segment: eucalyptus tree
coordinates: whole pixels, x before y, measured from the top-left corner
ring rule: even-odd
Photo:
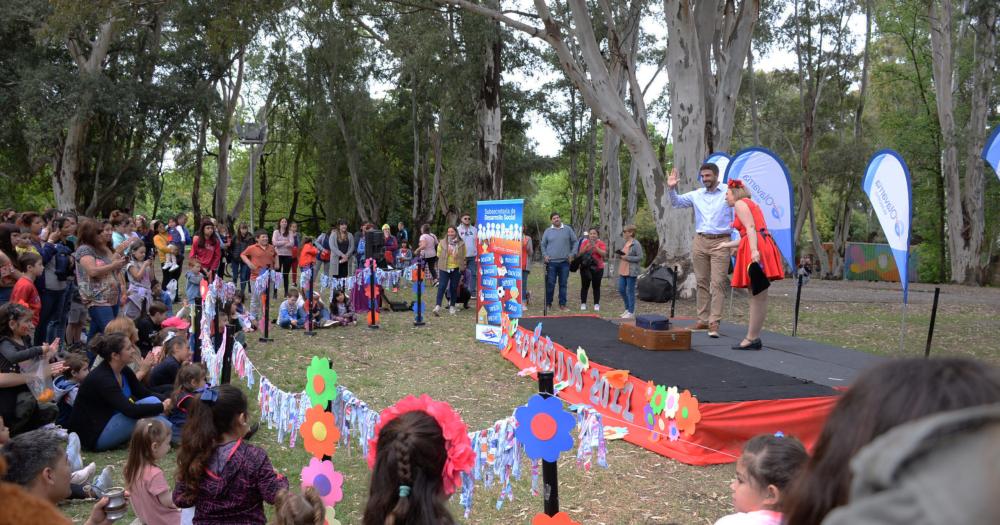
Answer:
[[[946,188],[946,201],[951,280],[960,283],[982,283],[986,264],[982,260],[985,225],[984,202],[984,171],[987,167],[980,157],[986,139],[988,115],[997,107],[997,95],[995,90],[1000,7],[995,0],[970,0],[957,4],[951,0],[928,0],[927,7],[930,30],[935,100],[943,147],[941,162]]]
[[[633,12],[641,0],[601,0],[593,7],[584,0],[567,0],[569,14],[558,18],[547,0],[534,0],[535,13],[528,17],[505,13],[468,0],[435,0],[440,3],[454,5],[503,23],[532,37],[544,40],[556,53],[563,71],[580,91],[582,97],[608,127],[620,134],[637,166],[649,207],[653,214],[659,241],[657,260],[677,264],[684,269],[682,295],[691,295],[695,282],[690,263],[690,246],[693,230],[690,211],[675,211],[670,207],[663,171],[640,115],[633,114],[625,104],[624,97],[595,34],[594,24],[623,28],[615,14]],[[664,7],[668,38],[666,66],[669,77],[671,126],[675,165],[684,175],[683,186],[693,187],[695,174],[708,149],[728,148],[743,68],[760,8],[759,0],[727,0],[677,1],[665,0]],[[635,63],[625,64],[627,84],[630,91],[638,90]]]

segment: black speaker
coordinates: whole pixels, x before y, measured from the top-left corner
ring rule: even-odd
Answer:
[[[378,267],[383,269],[387,267],[387,262],[385,258],[385,240],[384,235],[381,230],[369,230],[365,235],[365,258],[374,258]]]

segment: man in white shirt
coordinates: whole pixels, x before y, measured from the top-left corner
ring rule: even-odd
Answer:
[[[704,187],[679,195],[676,190],[678,183],[678,175],[675,167],[668,176],[669,197],[673,208],[693,207],[695,211],[695,235],[692,245],[692,262],[697,281],[697,295],[696,299],[698,320],[695,330],[707,330],[710,337],[717,338],[723,307],[731,251],[723,246],[731,237],[733,217],[732,209],[726,203],[727,185],[721,184],[717,164],[707,163],[700,166],[700,177]]]

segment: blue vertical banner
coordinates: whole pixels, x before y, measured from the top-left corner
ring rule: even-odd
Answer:
[[[1000,177],[1000,125],[998,125],[992,132],[986,142],[983,150],[982,157],[989,165],[991,165],[998,177]]]
[[[753,199],[760,207],[765,219],[767,227],[790,268],[796,269],[795,251],[793,191],[790,176],[786,166],[778,156],[766,148],[754,147],[740,151],[728,165],[725,181],[740,180],[745,184]]]
[[[907,165],[898,153],[888,148],[875,153],[868,164],[863,182],[863,189],[871,203],[894,257],[903,291],[903,303],[907,302],[909,280],[908,275],[909,244],[911,225],[912,205],[910,175]]]
[[[504,318],[517,320],[522,314],[522,273],[521,269],[522,247],[523,199],[483,201],[477,203],[476,225],[477,229],[477,266],[476,339],[483,342],[498,343]]]

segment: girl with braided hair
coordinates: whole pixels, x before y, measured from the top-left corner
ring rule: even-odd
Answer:
[[[451,525],[456,522],[447,509],[446,501],[461,483],[461,473],[471,470],[474,457],[465,425],[447,403],[435,401],[423,394],[420,398],[408,397],[382,412],[375,439],[370,444],[369,465],[373,467],[369,495],[363,518],[363,525]]]

